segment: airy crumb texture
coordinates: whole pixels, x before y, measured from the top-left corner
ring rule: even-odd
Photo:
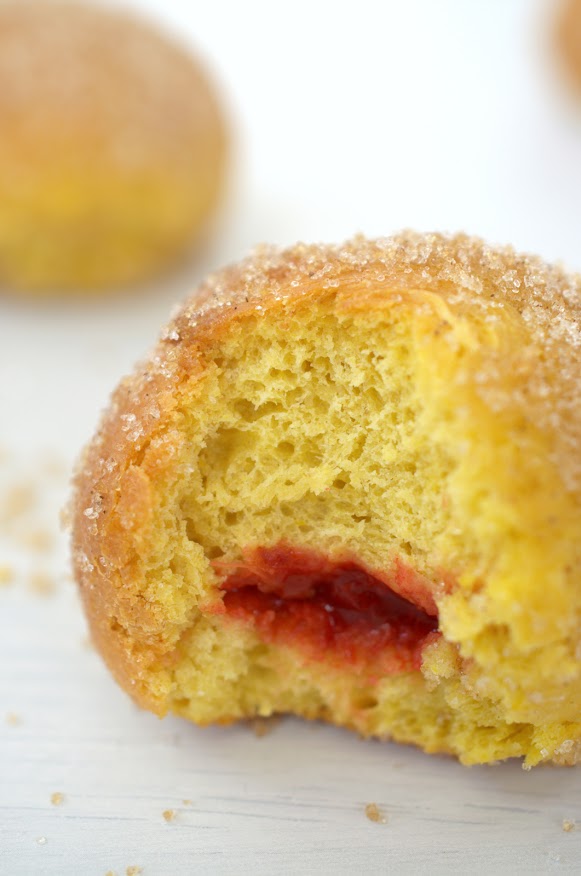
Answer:
[[[59,806],[63,804],[65,800],[65,795],[61,792],[52,792],[50,799],[51,804],[55,806]]]
[[[74,564],[95,642],[118,679],[139,703],[160,714],[173,712],[203,724],[292,713],[349,727],[364,735],[416,744],[429,752],[451,752],[468,765],[524,756],[528,767],[547,760],[569,765],[581,761],[581,405],[581,279],[538,259],[468,237],[408,233],[373,241],[359,237],[340,246],[263,247],[239,264],[212,275],[180,309],[149,359],[120,384],[100,429],[79,466],[74,503]],[[318,653],[272,633],[283,599],[269,612],[231,614],[223,589],[233,570],[252,569],[252,550],[282,545],[325,556],[334,564],[349,556],[429,616],[431,633],[420,641],[415,660],[397,665],[398,649],[393,641],[360,671],[348,649],[320,647]]]
[[[172,809],[167,809],[162,812],[163,817],[166,822],[170,822],[174,820],[176,817],[176,811]]]
[[[383,814],[379,807],[374,803],[368,803],[365,807],[365,815],[369,820],[374,822],[383,824],[387,823],[387,818]]]
[[[575,822],[567,819],[563,819],[562,824],[562,830],[565,832],[570,832],[574,830],[576,826]]]

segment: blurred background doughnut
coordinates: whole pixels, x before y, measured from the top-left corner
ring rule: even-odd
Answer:
[[[568,78],[570,85],[581,95],[581,0],[563,0],[560,5],[557,21],[556,34],[557,49],[560,59],[563,72]]]
[[[152,25],[121,12],[82,3],[27,0],[0,4],[0,288],[40,295],[55,291],[73,294],[130,284],[154,275],[187,251],[218,203],[225,176],[227,133],[219,102],[205,72],[187,51],[157,31]]]

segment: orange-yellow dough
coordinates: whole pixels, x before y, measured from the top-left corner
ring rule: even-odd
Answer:
[[[0,4],[0,287],[33,295],[69,292],[74,294],[128,284],[148,278],[184,254],[202,230],[217,201],[223,181],[226,151],[225,127],[215,93],[203,70],[188,53],[148,24],[118,11],[82,3],[38,0],[14,0]]]
[[[185,303],[148,361],[122,382],[77,474],[74,504],[74,564],[94,640],[118,681],[139,704],[158,713],[174,712],[202,724],[289,712],[346,726],[363,734],[417,744],[428,752],[450,752],[467,765],[523,756],[527,766],[548,760],[569,765],[581,759],[581,413],[578,394],[581,377],[581,280],[533,258],[468,237],[407,233],[373,242],[359,237],[341,246],[298,246],[282,251],[265,247],[240,264],[216,273]]]
[[[556,28],[556,48],[563,71],[573,89],[581,96],[581,0],[560,0]]]

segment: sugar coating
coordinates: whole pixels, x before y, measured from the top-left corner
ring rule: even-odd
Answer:
[[[203,68],[184,47],[146,21],[104,5],[63,0],[9,0],[0,4],[0,199],[0,288],[31,295],[80,294],[91,289],[115,288],[149,278],[186,251],[215,207],[224,181],[227,134],[217,96]]]
[[[554,23],[554,49],[555,59],[565,79],[577,98],[581,95],[581,41],[579,37],[581,30],[581,0],[561,0],[559,4],[554,4],[556,9],[556,17]]]
[[[177,52],[175,42],[148,25],[119,11],[107,10],[88,4],[62,1],[19,0],[2,4],[0,18],[0,82],[0,120],[12,120],[16,115],[27,132],[47,137],[47,128],[61,122],[52,135],[58,139],[86,128],[88,135],[103,138],[101,145],[113,162],[122,168],[146,166],[163,149],[168,161],[179,157],[196,132],[196,125],[205,126],[214,120],[215,107],[208,93],[203,75],[186,51]],[[189,112],[184,113],[182,97],[185,91],[190,94]]]
[[[493,328],[501,312],[514,311],[530,329],[531,345],[538,344],[539,351],[531,351],[533,371],[527,383],[525,400],[519,387],[517,401],[530,406],[532,416],[540,417],[539,426],[550,429],[558,438],[554,453],[569,489],[578,489],[581,475],[581,419],[578,414],[578,400],[581,387],[581,277],[545,262],[537,256],[517,253],[510,247],[495,247],[468,235],[423,234],[408,231],[392,237],[369,240],[360,235],[340,246],[299,244],[289,249],[261,245],[242,263],[209,276],[164,332],[161,339],[178,340],[187,328],[186,338],[191,338],[198,327],[223,320],[225,312],[253,310],[260,315],[263,299],[283,303],[292,300],[294,290],[337,289],[356,277],[360,288],[371,290],[387,289],[404,292],[415,288],[439,294],[446,303],[463,311],[476,308]],[[495,366],[488,362],[488,371],[479,375],[480,391],[487,403],[500,409],[510,405],[513,400],[499,384],[502,373],[502,361]],[[171,380],[175,357],[167,342],[153,359],[154,370]],[[554,371],[552,363],[550,381],[543,366],[549,359],[559,370],[559,392],[553,391]]]
[[[429,751],[450,751],[469,764],[525,755],[528,765],[550,760],[575,764],[581,757],[581,673],[578,623],[581,514],[579,459],[579,278],[533,258],[468,237],[409,233],[370,242],[360,237],[340,246],[261,247],[248,259],[210,277],[176,314],[147,361],[120,384],[96,437],[79,464],[74,514],[75,566],[95,640],[123,686],[142,704],[160,713],[170,710],[201,723],[260,717],[287,711],[352,727],[360,733],[414,742]],[[442,634],[423,649],[421,672],[364,681],[348,669],[302,661],[292,650],[265,643],[251,630],[228,627],[215,606],[220,563],[237,562],[246,545],[273,545],[280,539],[334,556],[346,549],[371,569],[384,570],[399,556],[430,581]]]

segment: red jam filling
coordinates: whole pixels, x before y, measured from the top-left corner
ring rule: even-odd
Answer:
[[[306,659],[331,661],[334,665],[359,669],[374,678],[420,669],[422,648],[438,629],[437,613],[428,580],[397,560],[388,574],[373,574],[360,564],[348,558],[332,561],[323,555],[280,544],[270,548],[257,547],[244,553],[244,559],[239,563],[228,564],[215,561],[214,568],[219,573],[228,575],[221,585],[225,613],[230,617],[254,626],[265,642],[296,647]]]

